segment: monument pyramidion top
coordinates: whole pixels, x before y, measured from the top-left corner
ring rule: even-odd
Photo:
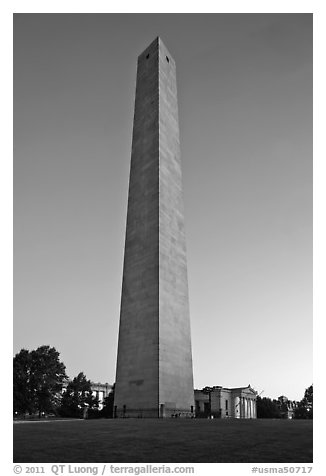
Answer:
[[[150,44],[138,57],[138,62],[145,61],[143,60],[148,60],[153,57],[157,57],[158,54],[160,58],[160,59],[165,58],[165,60],[173,66],[175,67],[175,61],[171,55],[169,51],[159,36],[157,36]]]

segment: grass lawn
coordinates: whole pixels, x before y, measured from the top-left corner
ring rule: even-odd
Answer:
[[[312,463],[312,420],[271,420],[267,419],[247,420],[223,419],[208,420],[204,419],[170,419],[164,420],[156,419],[102,419],[100,420],[81,420],[14,423],[14,462],[61,463],[83,462],[154,463],[205,463],[232,462],[260,463],[264,462],[275,463]]]

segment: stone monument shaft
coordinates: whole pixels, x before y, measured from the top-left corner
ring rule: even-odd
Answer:
[[[114,410],[115,416],[154,417],[165,417],[173,415],[190,416],[194,408],[194,398],[186,255],[178,117],[176,74],[175,62],[160,38],[156,38],[138,58],[137,76],[126,231],[117,364]]]

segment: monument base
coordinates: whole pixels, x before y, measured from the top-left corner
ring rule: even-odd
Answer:
[[[124,407],[122,408],[114,407],[114,412],[113,417],[116,418],[194,418],[195,416],[193,406],[189,409],[170,408],[165,406],[166,405],[162,404],[157,408],[144,409],[138,408],[130,408]]]

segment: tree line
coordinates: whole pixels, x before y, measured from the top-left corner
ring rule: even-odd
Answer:
[[[42,346],[34,350],[30,351],[23,349],[13,358],[13,408],[15,416],[28,414],[40,416],[52,414],[56,416],[79,418],[84,417],[96,418],[103,417],[111,418],[113,414],[114,388],[104,400],[102,409],[99,409],[99,399],[93,395],[91,388],[91,381],[86,378],[85,374],[81,372],[71,380],[68,379],[65,366],[60,360],[60,354],[54,347]],[[257,396],[257,418],[280,418],[284,417],[290,406],[293,418],[308,419],[313,419],[313,384],[306,389],[301,402],[290,402],[284,397],[280,397],[277,401],[266,397]]]
[[[301,419],[313,419],[313,385],[310,385],[305,391],[303,398],[299,402],[291,401],[284,397],[279,397],[279,399],[271,399],[267,397],[263,397],[257,396],[256,406],[257,404],[257,418],[287,418],[287,414],[290,413],[292,418]]]
[[[60,354],[54,347],[42,346],[34,350],[30,351],[23,349],[13,358],[13,409],[16,416],[37,414],[38,416],[49,415],[77,418],[84,417],[112,417],[113,411],[113,391],[106,397],[103,403],[103,408],[99,409],[100,403],[98,397],[93,395],[91,388],[91,381],[86,378],[85,374],[81,372],[71,380],[68,379],[65,366],[59,359]]]
[[[256,410],[257,418],[288,419],[313,419],[313,384],[305,390],[304,397],[299,401],[290,401],[287,397],[283,396],[278,397],[278,399],[272,399],[268,397],[262,397],[257,394],[256,401]],[[210,397],[205,403],[205,407],[203,411],[198,411],[197,416],[202,417],[209,417],[212,415],[217,418],[221,417],[221,410],[213,412],[211,410],[211,398],[210,396],[213,389],[212,387],[205,387],[200,391]]]

